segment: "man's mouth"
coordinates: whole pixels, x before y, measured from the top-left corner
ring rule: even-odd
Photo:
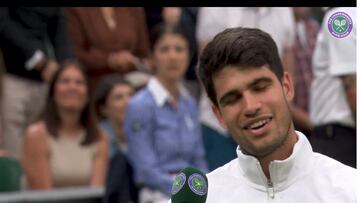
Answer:
[[[244,129],[258,129],[262,127],[268,123],[271,119],[272,118],[267,118],[265,119],[259,120],[244,127]]]

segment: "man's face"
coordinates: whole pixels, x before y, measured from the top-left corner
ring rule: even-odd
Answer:
[[[289,135],[292,124],[288,103],[293,97],[294,92],[291,80],[288,73],[284,73],[283,82],[281,83],[272,71],[265,65],[261,67],[251,67],[241,70],[234,66],[228,66],[214,76],[214,87],[216,92],[219,108],[212,107],[218,119],[223,126],[228,129],[234,139],[240,146],[243,152],[258,157],[266,156],[281,146]]]

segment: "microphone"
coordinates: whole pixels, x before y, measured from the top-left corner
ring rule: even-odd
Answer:
[[[188,167],[181,170],[176,176],[172,186],[171,195],[171,203],[205,203],[206,201],[208,189],[208,181],[206,175],[198,169],[193,167]]]

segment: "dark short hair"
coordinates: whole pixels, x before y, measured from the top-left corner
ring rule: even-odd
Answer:
[[[211,101],[218,107],[214,85],[213,77],[227,66],[232,65],[242,69],[252,67],[260,67],[267,64],[269,68],[277,77],[281,82],[283,75],[283,69],[277,47],[275,42],[269,34],[259,29],[238,27],[236,28],[229,28],[216,35],[211,42],[207,44],[200,57],[199,65],[197,70],[197,74]]]
[[[90,101],[91,95],[88,78],[87,78],[84,70],[77,62],[73,61],[68,61],[68,62],[61,64],[60,67],[54,75],[50,83],[45,107],[44,111],[42,115],[42,119],[44,120],[46,127],[49,132],[50,136],[57,138],[59,133],[59,129],[62,122],[59,115],[58,108],[55,101],[54,97],[55,91],[55,87],[60,77],[65,70],[69,68],[77,68],[82,74],[86,82],[87,92],[89,100],[85,106],[81,114],[79,122],[85,128],[86,134],[84,139],[81,144],[83,146],[91,144],[98,140],[100,136],[100,132],[97,123],[95,115]]]
[[[187,33],[177,24],[173,25],[162,22],[160,22],[154,26],[150,33],[150,40],[151,50],[153,51],[155,47],[155,46],[162,37],[166,34],[177,34],[183,36],[189,46],[189,37]]]
[[[110,93],[115,86],[119,84],[127,85],[135,90],[135,89],[130,82],[125,79],[122,75],[118,73],[114,73],[114,74],[107,75],[101,79],[95,90],[95,92],[93,100],[97,116],[101,119],[105,119],[105,115],[101,112],[101,107],[105,105],[106,101],[108,98]]]

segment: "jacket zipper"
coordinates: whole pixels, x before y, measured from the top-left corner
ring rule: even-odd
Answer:
[[[268,189],[268,196],[272,199],[274,199],[275,195],[274,187],[272,182],[269,178],[268,181],[268,185],[267,183]]]

